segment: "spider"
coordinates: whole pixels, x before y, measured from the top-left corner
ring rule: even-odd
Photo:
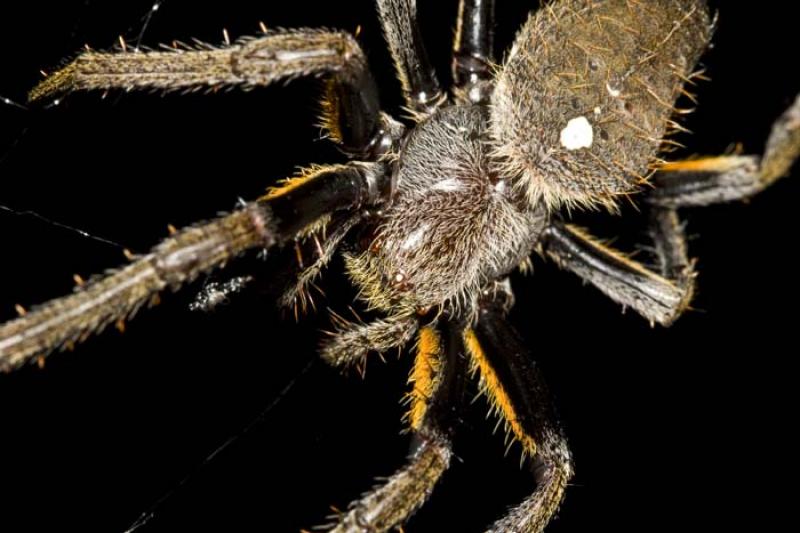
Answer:
[[[653,321],[668,323],[682,310],[691,292],[692,270],[686,256],[674,207],[744,195],[741,189],[713,188],[714,180],[775,178],[784,173],[797,151],[797,104],[777,123],[773,138],[785,143],[765,153],[763,169],[778,161],[783,165],[769,173],[740,156],[662,165],[651,181],[661,186],[641,194],[653,213],[655,242],[664,262],[662,276],[649,273],[562,221],[560,214],[570,205],[615,207],[617,197],[639,192],[638,185],[609,173],[600,185],[584,180],[552,183],[530,171],[553,161],[582,168],[569,158],[602,149],[603,131],[594,122],[605,106],[621,105],[608,128],[627,113],[640,113],[666,98],[671,106],[678,86],[671,72],[664,87],[643,85],[654,101],[640,92],[610,83],[616,70],[600,63],[612,61],[601,53],[580,58],[590,79],[593,72],[603,72],[605,84],[587,97],[574,90],[543,117],[558,124],[542,132],[566,159],[549,154],[535,165],[526,160],[528,122],[518,138],[503,138],[521,127],[514,118],[498,127],[503,117],[520,116],[532,121],[530,102],[517,99],[517,85],[533,75],[520,58],[528,51],[524,28],[517,51],[496,75],[488,66],[492,59],[488,33],[491,3],[463,3],[462,20],[476,21],[475,27],[462,26],[454,70],[459,88],[449,100],[443,96],[430,69],[425,67],[420,40],[403,41],[399,36],[413,34],[412,17],[402,17],[414,4],[401,2],[379,2],[388,39],[404,81],[405,97],[415,119],[412,129],[378,114],[365,70],[335,74],[328,88],[326,127],[346,152],[370,163],[313,170],[227,217],[208,224],[206,234],[195,228],[176,234],[161,250],[198,238],[203,242],[215,238],[221,225],[241,233],[242,247],[263,247],[265,238],[292,242],[298,230],[306,231],[319,215],[326,216],[327,238],[320,246],[334,246],[345,231],[363,227],[347,257],[349,268],[372,305],[390,314],[383,322],[364,326],[342,322],[340,334],[324,348],[323,357],[333,362],[359,363],[372,350],[382,351],[420,336],[409,420],[420,441],[404,476],[420,472],[409,495],[396,488],[405,479],[401,473],[371,497],[383,496],[398,506],[374,517],[383,528],[392,526],[419,504],[450,457],[449,444],[458,417],[444,400],[458,405],[468,363],[472,364],[487,395],[531,461],[540,486],[531,498],[494,528],[500,530],[539,530],[550,519],[571,471],[569,454],[540,380],[502,319],[513,299],[505,276],[535,247]],[[679,75],[687,77],[708,36],[709,22],[700,3],[686,2],[678,14],[665,10],[663,34],[650,36],[655,44],[680,42],[692,49]],[[34,339],[32,351],[9,349],[15,327],[29,332],[47,306],[3,328],[3,362],[12,366],[64,344],[79,332],[45,327],[45,341]],[[228,54],[239,46],[272,46],[283,38],[302,48],[317,46],[312,56],[340,60],[333,49],[357,46],[350,38],[332,33],[303,34],[304,39],[273,33],[216,53]],[[585,6],[557,3],[540,11],[529,24],[548,24],[549,18],[567,23],[580,36],[582,16],[593,21],[594,11],[582,12]],[[476,269],[476,257],[464,257],[498,244],[473,236],[502,221],[501,249],[484,256],[492,271]],[[668,112],[653,109],[656,132],[636,164],[644,170],[653,162]],[[93,59],[145,62],[160,56],[132,55],[101,56],[89,52],[77,60],[93,67]],[[363,520],[371,496],[340,517],[339,528]],[[44,83],[34,95],[85,87],[63,85],[64,71]],[[686,195],[686,184],[712,184],[712,196]],[[71,298],[91,298],[109,282],[94,281]],[[170,61],[190,61],[213,53],[187,51],[168,55]],[[617,21],[636,14],[617,12],[625,2],[607,2],[596,9],[610,9]],[[179,263],[175,286],[195,274],[196,267]],[[426,198],[414,196],[424,188],[448,201],[427,207]],[[343,199],[367,208],[354,214],[338,208]],[[282,224],[270,231],[264,213],[277,214]],[[305,292],[293,289],[283,300],[302,303]],[[637,56],[640,66],[662,60],[662,50],[650,58]],[[150,268],[140,259],[127,269],[128,273]],[[215,265],[240,251],[236,248],[212,259]],[[91,313],[89,327],[112,318]],[[620,141],[635,146],[643,140],[621,134]],[[117,82],[104,75],[107,84],[124,86],[136,80]],[[130,309],[114,309],[108,315],[126,315]],[[516,106],[526,107],[513,116],[505,111]],[[487,216],[490,222],[474,225],[477,216]],[[429,156],[446,141],[449,149]],[[304,54],[286,53],[290,63]],[[603,175],[602,158],[593,172]],[[360,111],[354,118],[345,112],[354,107]],[[345,184],[328,188],[325,179]],[[174,88],[168,75],[162,88]],[[438,257],[428,245],[440,244]],[[187,259],[210,260],[202,254]],[[560,34],[551,23],[554,40]],[[464,216],[454,229],[452,220]]]

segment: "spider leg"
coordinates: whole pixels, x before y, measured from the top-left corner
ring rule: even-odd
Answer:
[[[162,50],[123,49],[115,52],[84,51],[63,68],[50,75],[29,93],[30,101],[49,99],[80,90],[111,89],[119,88],[127,90],[141,89],[182,90],[188,91],[236,86],[249,89],[287,81],[304,76],[333,75],[335,83],[329,87],[324,124],[331,132],[331,136],[353,152],[362,152],[380,140],[381,119],[377,88],[368,66],[365,54],[353,36],[344,32],[333,32],[311,29],[268,31],[260,37],[245,38],[221,48],[199,43],[193,47],[166,47]]]
[[[246,288],[259,293],[272,294],[277,286],[279,291],[278,306],[294,309],[296,317],[315,305],[309,290],[332,258],[342,240],[348,233],[362,218],[362,213],[345,212],[331,216],[329,221],[323,221],[311,230],[302,232],[295,240],[294,246],[283,250],[276,265],[272,265],[266,277],[260,269],[253,274],[241,275],[217,273],[216,278],[209,281],[201,288],[189,307],[194,311],[210,312],[220,305],[229,303],[231,298]],[[308,257],[313,259],[307,264]]]
[[[441,104],[446,97],[441,88],[434,69],[428,58],[417,20],[416,0],[377,0],[378,13],[403,91],[407,107],[413,111],[426,113]]]
[[[800,156],[800,94],[792,104],[774,124],[766,145],[763,157],[731,155],[668,163],[662,166],[654,178],[655,189],[648,195],[647,201],[654,205],[675,208],[679,207],[700,206],[745,199],[763,190],[788,173],[792,165]]]
[[[494,38],[494,20],[495,4],[494,0],[460,0],[452,67],[456,93],[460,98],[473,103],[481,103],[487,100],[491,91]]]
[[[176,290],[199,275],[220,267],[248,249],[269,247],[286,242],[328,213],[338,210],[380,203],[391,187],[383,163],[352,163],[320,168],[314,174],[288,182],[283,188],[273,192],[235,212],[178,232],[127,266],[109,273],[79,288],[72,294],[41,305],[15,320],[0,325],[0,370],[11,370],[38,356],[43,357],[58,348],[72,345],[116,321],[119,326],[145,303],[155,301],[159,293],[167,289]]]
[[[536,489],[530,496],[490,527],[492,532],[541,532],[553,517],[563,497],[566,486],[573,473],[571,454],[544,380],[516,331],[507,323],[505,317],[511,303],[511,292],[486,292],[480,302],[479,316],[475,327],[465,331],[465,341],[473,368],[479,373],[482,392],[486,394],[493,408],[502,418],[511,437],[522,445],[523,456],[533,457],[529,465],[537,483]]]
[[[467,372],[461,325],[446,322],[444,347],[438,331],[431,326],[422,329],[412,378],[415,387],[410,396],[412,406],[409,417],[415,437],[409,462],[385,482],[350,505],[347,512],[341,515],[337,524],[331,531],[335,533],[379,533],[401,525],[427,500],[435,485],[449,465],[452,455],[451,438],[458,420],[459,409],[465,404],[465,388]]]
[[[363,365],[369,352],[376,352],[381,354],[393,348],[402,347],[412,339],[418,328],[418,320],[416,316],[400,314],[384,319],[380,319],[366,324],[350,322],[334,315],[338,327],[332,338],[322,346],[321,356],[325,362],[333,366],[342,366]]]
[[[346,213],[344,219],[339,221],[332,221],[329,235],[324,238],[320,238],[316,235],[311,236],[317,246],[316,257],[312,263],[300,271],[295,281],[282,295],[279,302],[281,306],[290,307],[299,306],[301,310],[305,312],[309,303],[308,288],[320,275],[322,271],[332,258],[338,246],[351,229],[363,219],[359,213],[354,214]]]
[[[557,221],[552,223],[545,231],[543,237],[544,251],[563,268],[570,270],[625,307],[630,307],[653,323],[669,325],[687,308],[693,294],[694,280],[695,275],[687,255],[683,229],[673,209],[654,209],[652,215],[651,229],[662,266],[662,275],[657,274],[613,249],[601,243],[580,229]]]

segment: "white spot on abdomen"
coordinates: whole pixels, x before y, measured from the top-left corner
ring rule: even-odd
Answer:
[[[565,128],[560,132],[560,144],[568,150],[574,150],[591,147],[593,140],[593,129],[590,123],[585,117],[582,116],[569,120]]]

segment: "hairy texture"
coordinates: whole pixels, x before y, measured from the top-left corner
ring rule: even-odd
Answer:
[[[433,326],[426,326],[420,330],[417,345],[417,353],[408,382],[413,385],[412,391],[407,394],[405,401],[409,404],[409,410],[405,416],[412,430],[420,430],[428,410],[428,406],[438,385],[441,370],[442,358],[442,341],[439,334]]]
[[[544,224],[544,213],[516,203],[508,182],[496,178],[486,154],[486,124],[480,107],[456,106],[441,110],[414,130],[400,156],[397,172],[397,192],[369,249],[361,254],[347,256],[348,271],[361,290],[361,296],[372,306],[386,310],[399,308],[411,312],[446,304],[462,311],[470,305],[481,286],[515,268],[527,255]]]
[[[340,517],[338,525],[329,531],[333,533],[382,533],[402,524],[410,515],[426,501],[438,480],[449,465],[452,455],[449,440],[438,434],[424,435],[422,441],[413,453],[408,464],[393,475],[381,486],[366,494],[359,500],[351,504],[349,511]]]
[[[223,265],[230,259],[246,250],[256,247],[270,247],[276,240],[268,207],[257,204],[250,204],[241,210],[204,224],[180,231],[128,266],[108,274],[78,289],[74,294],[48,302],[17,319],[0,326],[0,370],[9,370],[19,366],[36,356],[43,356],[60,347],[70,345],[100,331],[110,323],[130,318],[140,307],[166,288],[176,290],[199,275]]]
[[[532,495],[491,526],[486,533],[542,533],[555,514],[562,500],[572,473],[565,469],[548,465],[542,465],[537,480],[537,487]]]
[[[373,351],[381,354],[393,348],[401,348],[411,341],[418,328],[418,322],[416,317],[407,315],[398,315],[364,324],[354,323],[345,320],[340,317],[333,315],[337,329],[330,340],[323,345],[321,351],[321,356],[325,362],[333,366],[343,366],[364,365],[368,354]]]
[[[674,103],[710,38],[711,26],[704,0],[667,0],[660,2],[625,0],[562,0],[546,4],[525,23],[499,73],[492,99],[491,130],[496,145],[495,154],[533,204],[542,201],[551,207],[604,205],[613,209],[617,196],[635,192],[644,180],[663,140]]]
[[[329,236],[324,235],[328,229],[328,225],[321,231],[317,231],[305,238],[313,239],[316,246],[317,256],[312,263],[298,274],[296,282],[288,287],[281,297],[279,302],[282,307],[293,307],[303,312],[307,310],[309,303],[314,304],[308,293],[308,289],[321,274],[325,266],[329,263],[342,240],[352,228],[356,226],[361,220],[360,214],[350,215],[344,220],[335,225]]]
[[[219,47],[204,44],[172,48],[165,46],[163,51],[141,50],[122,50],[114,52],[87,51],[63,68],[47,78],[30,92],[29,97],[32,101],[53,98],[65,93],[83,90],[123,88],[127,89],[197,90],[227,86],[239,86],[246,89],[309,75],[336,74],[344,81],[356,86],[366,71],[366,58],[353,36],[343,32],[329,32],[311,29],[297,30],[269,32],[258,38],[245,38],[229,46]]]

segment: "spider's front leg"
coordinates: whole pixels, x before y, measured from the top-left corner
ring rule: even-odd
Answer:
[[[59,347],[68,347],[116,321],[119,327],[145,303],[155,301],[159,293],[167,289],[176,290],[199,275],[223,266],[230,260],[248,249],[269,247],[289,241],[322,217],[335,211],[379,204],[387,198],[391,190],[391,179],[384,163],[351,163],[321,168],[312,174],[290,181],[284,186],[228,215],[180,231],[128,265],[81,286],[71,295],[56,299],[23,313],[18,319],[0,325],[0,370],[11,370],[37,357],[43,357]]]
[[[512,301],[510,289],[507,285],[502,290],[485,292],[481,300],[478,320],[473,329],[465,330],[465,341],[473,368],[479,373],[481,389],[488,398],[494,411],[501,416],[510,435],[523,446],[522,455],[531,457],[530,467],[538,485],[533,494],[492,525],[490,532],[541,533],[559,508],[568,482],[573,474],[571,454],[542,375],[517,333],[505,320]]]
[[[381,116],[376,84],[369,70],[365,54],[353,36],[344,32],[334,32],[312,29],[266,31],[262,36],[242,39],[234,43],[220,47],[203,44],[169,47],[156,51],[125,48],[115,52],[84,51],[69,64],[48,77],[29,93],[30,101],[50,100],[65,94],[83,90],[134,89],[150,89],[191,91],[235,86],[248,89],[308,76],[331,75],[325,102],[323,125],[328,129],[331,138],[340,143],[349,153],[358,154],[380,151],[387,140],[387,120]]]
[[[420,332],[417,355],[411,377],[414,387],[409,396],[410,409],[408,415],[409,423],[415,435],[408,464],[393,475],[384,483],[350,504],[349,509],[338,517],[338,523],[331,529],[331,533],[379,533],[402,525],[427,499],[441,476],[448,467],[452,456],[451,440],[459,418],[459,412],[465,403],[465,386],[468,371],[462,334],[463,326],[446,321],[441,332],[434,326],[424,327]]]
[[[377,0],[378,13],[403,91],[407,107],[416,112],[427,113],[442,104],[446,98],[438,80],[436,73],[427,55],[417,19],[416,0]]]
[[[456,95],[467,102],[484,103],[491,94],[494,57],[494,20],[495,4],[494,0],[461,0],[459,4],[458,21],[453,53],[452,66]]]

